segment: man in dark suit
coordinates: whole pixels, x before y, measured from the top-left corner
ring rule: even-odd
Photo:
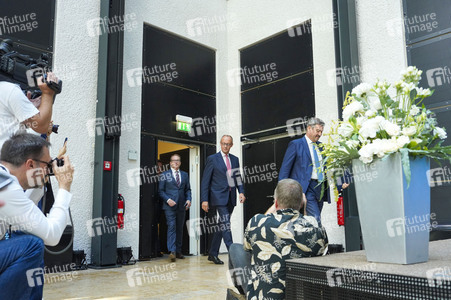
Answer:
[[[168,230],[167,233],[167,246],[170,253],[169,259],[173,262],[178,258],[181,259],[185,259],[181,251],[183,235],[183,228],[185,220],[185,211],[189,209],[191,205],[191,192],[189,180],[187,173],[179,169],[181,164],[181,158],[177,153],[171,156],[170,165],[171,169],[162,173],[160,178],[159,187],[159,194],[163,201],[163,209],[165,212]]]
[[[245,200],[243,183],[241,177],[239,162],[237,157],[228,153],[233,145],[233,138],[229,135],[224,135],[220,140],[221,151],[208,157],[204,171],[201,186],[201,195],[202,209],[208,213],[209,209],[215,209],[219,216],[214,227],[216,230],[214,233],[209,252],[208,260],[218,264],[224,264],[218,257],[221,240],[223,238],[228,250],[233,241],[230,226],[230,217],[236,204],[236,192],[238,188],[240,203],[244,203]]]
[[[318,141],[322,134],[325,123],[321,119],[313,117],[307,122],[307,130],[305,136],[299,139],[294,140],[290,142],[286,151],[279,174],[279,181],[288,178],[294,179],[300,183],[307,201],[306,211],[308,216],[314,216],[320,223],[321,217],[321,213],[324,201],[330,202],[329,188],[327,184],[327,180],[320,184],[325,177],[325,172],[320,166],[322,158],[320,153],[322,149],[321,145]],[[320,199],[322,189],[324,190],[323,197]]]

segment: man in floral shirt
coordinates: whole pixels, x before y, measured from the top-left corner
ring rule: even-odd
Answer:
[[[328,245],[328,241],[325,229],[319,225],[314,217],[304,216],[300,213],[303,203],[303,193],[301,185],[293,179],[284,179],[279,182],[274,192],[275,204],[275,212],[267,214],[257,214],[249,222],[245,231],[244,246],[235,243],[229,250],[229,272],[236,286],[241,293],[246,293],[248,299],[285,299],[286,261],[287,259],[322,255]],[[234,292],[229,289],[228,296],[234,294],[238,298]]]

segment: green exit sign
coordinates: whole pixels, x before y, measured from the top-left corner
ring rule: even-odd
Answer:
[[[192,124],[188,123],[177,121],[177,131],[188,132],[192,131],[191,130],[191,125]]]

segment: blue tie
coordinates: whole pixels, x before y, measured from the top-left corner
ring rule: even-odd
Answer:
[[[320,164],[318,154],[316,150],[317,145],[316,143],[312,143],[313,149],[314,159],[315,167],[317,171],[318,181],[322,181],[323,179],[323,173]]]

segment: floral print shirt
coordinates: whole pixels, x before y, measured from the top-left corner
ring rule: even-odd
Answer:
[[[315,218],[301,215],[298,210],[288,209],[281,209],[272,214],[265,215],[261,214],[255,215],[249,222],[245,231],[244,244],[244,249],[252,252],[251,261],[251,277],[248,283],[247,299],[285,299],[286,260],[292,258],[298,258],[322,255],[328,245],[328,241],[325,229],[319,226]]]

